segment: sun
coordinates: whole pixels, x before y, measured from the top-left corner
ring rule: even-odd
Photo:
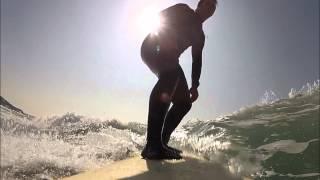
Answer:
[[[138,32],[139,36],[145,36],[150,33],[157,35],[160,29],[162,28],[163,24],[163,19],[160,17],[158,9],[154,6],[149,6],[142,9],[141,10],[138,14],[136,18],[136,21],[135,25]]]
[[[172,0],[156,0],[152,1],[148,0],[139,0],[135,1],[128,1],[123,5],[124,9],[121,13],[124,18],[121,22],[121,26],[125,28],[124,30],[130,39],[136,41],[140,41],[144,39],[149,33],[156,35],[165,27],[165,19],[160,16],[160,12],[164,9],[170,4]]]

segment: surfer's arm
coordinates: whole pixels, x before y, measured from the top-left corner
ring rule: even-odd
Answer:
[[[192,86],[193,88],[197,88],[199,85],[200,84],[199,81],[201,73],[202,63],[202,53],[204,45],[204,33],[202,38],[192,45],[192,76],[191,74],[192,80]]]

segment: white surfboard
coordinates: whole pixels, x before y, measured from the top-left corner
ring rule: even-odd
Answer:
[[[90,170],[80,174],[65,178],[65,180],[111,180],[115,179],[124,180],[188,180],[231,180],[242,179],[244,178],[235,177],[219,164],[214,164],[198,158],[184,155],[182,160],[147,160],[143,159],[139,156],[137,156],[124,160],[119,161],[96,170]]]

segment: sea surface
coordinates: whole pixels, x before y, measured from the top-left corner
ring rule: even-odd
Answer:
[[[320,179],[319,141],[319,80],[311,84],[307,84],[298,90],[293,89],[289,92],[288,97],[278,98],[274,92],[268,90],[258,103],[250,106],[246,106],[235,112],[211,120],[193,119],[186,122],[174,132],[171,142],[171,145],[202,157],[209,161],[220,164],[236,176],[244,176],[259,179],[275,180],[292,179],[316,180]],[[117,120],[99,119],[81,116],[74,113],[68,113],[62,116],[55,116],[45,119],[29,117],[1,105],[1,179],[55,179],[76,174],[91,168],[96,168],[139,154],[145,143],[146,125],[133,122],[124,124]]]

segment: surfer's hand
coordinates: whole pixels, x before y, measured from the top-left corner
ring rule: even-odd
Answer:
[[[192,103],[197,100],[198,96],[199,96],[197,88],[193,87],[190,88],[191,101]]]

